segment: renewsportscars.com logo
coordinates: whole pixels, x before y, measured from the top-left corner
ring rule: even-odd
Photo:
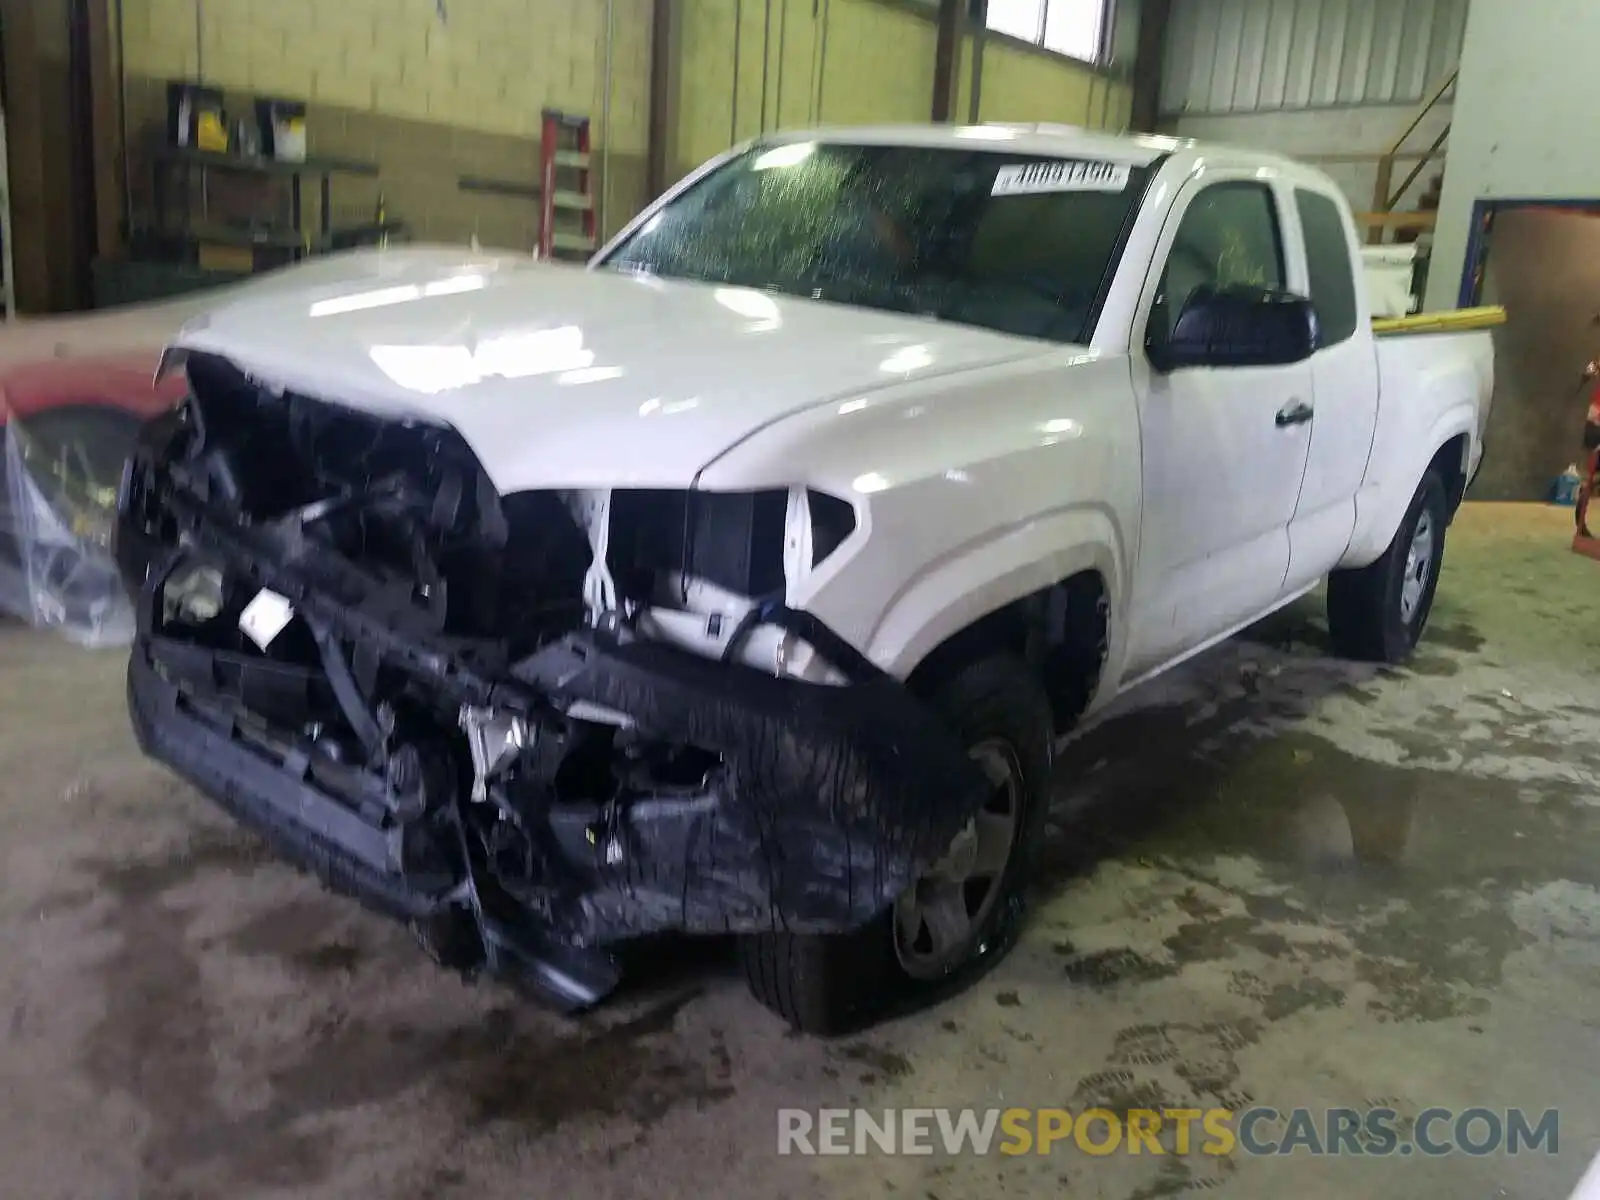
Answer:
[[[1559,1153],[1559,1111],[1430,1107],[1409,1118],[1390,1108],[1278,1109],[1258,1106],[1240,1110],[1187,1108],[1137,1109],[1119,1113],[1100,1108],[1075,1112],[1062,1108],[954,1109],[947,1108],[778,1110],[778,1154],[783,1155],[1045,1155],[1062,1151],[1092,1155],[1261,1156],[1291,1155],[1372,1157]]]

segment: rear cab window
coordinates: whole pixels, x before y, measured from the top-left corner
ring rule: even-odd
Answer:
[[[1340,207],[1330,196],[1304,189],[1295,189],[1295,202],[1304,237],[1311,299],[1316,309],[1324,348],[1340,344],[1354,335],[1359,319],[1353,252]]]

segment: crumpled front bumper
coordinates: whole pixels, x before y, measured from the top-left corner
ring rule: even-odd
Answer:
[[[546,809],[560,875],[549,880],[543,925],[562,940],[586,946],[654,932],[844,932],[870,921],[938,858],[980,802],[985,785],[949,734],[893,681],[831,688],[774,680],[650,645],[608,646],[581,634],[518,667],[527,676],[558,659],[581,660],[581,673],[563,680],[567,693],[621,711],[664,739],[683,739],[721,754],[724,764],[703,789],[638,797],[608,816],[606,800],[561,799]],[[262,734],[240,719],[233,695],[200,687],[197,670],[227,673],[237,664],[143,632],[133,647],[128,676],[129,706],[140,745],[302,865],[397,917],[424,918],[451,901],[456,880],[420,888],[407,868],[406,847],[378,777],[349,773],[366,786],[338,794],[319,784],[311,768],[314,750],[285,734]]]
[[[118,536],[119,561],[138,598],[138,627],[127,678],[132,721],[142,748],[268,839],[281,855],[382,912],[423,927],[467,923],[482,961],[455,965],[560,977],[553,988],[577,1007],[610,989],[599,960],[583,955],[627,938],[654,933],[846,932],[874,919],[938,859],[981,802],[988,785],[948,729],[896,679],[868,670],[843,687],[776,678],[646,641],[588,630],[570,633],[497,674],[402,622],[375,622],[348,588],[335,600],[308,584],[307,564],[271,561],[248,530],[194,526],[180,551],[154,545],[126,521]],[[521,808],[539,814],[533,838],[539,864],[525,884],[507,887],[463,834],[471,801],[459,751],[442,757],[456,768],[431,784],[426,806],[399,802],[382,765],[332,767],[290,723],[274,723],[272,699],[321,686],[316,670],[294,672],[252,653],[209,649],[163,623],[160,591],[173,570],[197,555],[246,589],[269,587],[286,596],[337,645],[433,696],[441,713],[462,705],[498,706],[528,714],[535,738],[554,737],[577,702],[623,715],[652,739],[703,749],[719,763],[698,785],[627,797],[576,794],[569,788],[522,800]],[[432,840],[459,838],[444,857],[417,850],[422,826]],[[441,741],[462,736],[441,726]]]

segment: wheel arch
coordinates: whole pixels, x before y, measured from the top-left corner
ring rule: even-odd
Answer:
[[[1106,577],[1096,568],[1088,567],[998,606],[947,636],[922,657],[907,677],[908,687],[924,695],[982,658],[1009,653],[1026,663],[1044,683],[1058,727],[1067,728],[1089,707],[1101,683],[1109,651],[1112,626],[1110,592]]]
[[[1448,439],[1434,455],[1427,469],[1438,471],[1445,485],[1448,515],[1452,521],[1463,501],[1468,484],[1468,468],[1471,449],[1471,439],[1469,434],[1463,431]]]
[[[1461,405],[1443,414],[1428,432],[1413,444],[1419,448],[1404,457],[1405,466],[1386,474],[1388,479],[1364,490],[1357,496],[1356,528],[1346,552],[1337,566],[1342,569],[1365,567],[1382,555],[1394,537],[1426,472],[1437,469],[1445,483],[1449,516],[1452,520],[1466,493],[1475,419],[1471,405]]]

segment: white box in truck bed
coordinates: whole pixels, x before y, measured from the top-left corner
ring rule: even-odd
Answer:
[[[1363,247],[1362,254],[1365,283],[1374,319],[1408,317],[1418,309],[1418,300],[1414,292],[1417,249],[1416,245],[1381,245]]]

